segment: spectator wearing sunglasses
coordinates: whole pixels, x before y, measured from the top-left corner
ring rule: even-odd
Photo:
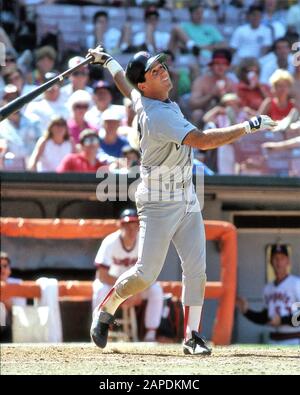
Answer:
[[[67,121],[68,126],[70,135],[74,140],[75,144],[79,144],[79,136],[81,132],[85,129],[94,129],[89,122],[85,120],[85,116],[91,104],[92,100],[91,95],[87,92],[83,90],[76,90],[71,96],[68,101],[68,105],[70,112],[70,117]]]
[[[69,79],[69,83],[61,88],[61,94],[63,98],[67,101],[74,92],[78,90],[83,90],[91,94],[93,91],[91,87],[87,86],[89,79],[89,70],[87,64],[74,72],[70,75]],[[84,58],[79,56],[75,56],[68,61],[68,69],[72,68],[76,66],[85,60]]]
[[[90,129],[86,129],[81,132],[79,137],[80,145],[80,151],[77,153],[73,153],[66,156],[62,161],[58,167],[57,170],[58,173],[69,172],[80,172],[95,173],[98,169],[103,167],[103,170],[108,169],[107,162],[98,160],[97,155],[100,145],[100,140],[98,134],[94,130]]]

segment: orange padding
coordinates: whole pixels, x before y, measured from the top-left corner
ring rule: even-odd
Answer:
[[[208,298],[219,298],[219,302],[217,310],[215,322],[212,335],[212,341],[216,344],[225,345],[230,344],[233,325],[236,287],[237,253],[237,241],[236,228],[230,223],[223,221],[205,221],[206,240],[218,240],[220,244],[220,262],[221,266],[220,275],[220,282],[213,283],[207,282],[205,296]],[[83,220],[37,219],[8,218],[1,218],[1,234],[11,237],[20,237],[66,239],[87,238],[102,238],[114,231],[118,228],[118,220]],[[60,283],[60,296],[71,296],[66,292],[74,292],[74,296],[79,294],[80,285],[68,287]],[[171,292],[178,296],[181,294],[181,284],[174,282],[170,282],[166,287],[166,292]],[[31,292],[38,293],[37,286],[32,284]],[[84,292],[91,293],[90,285],[87,285]],[[32,295],[28,297],[40,297]]]
[[[19,283],[10,283],[10,284],[1,282],[1,287],[0,300],[4,300],[12,297],[35,298],[41,298],[41,293],[40,286],[33,281],[23,281]],[[92,300],[92,281],[59,281],[59,296],[62,298],[66,298],[74,300]],[[182,286],[181,282],[177,281],[161,281],[160,283],[165,294],[170,293],[177,298],[181,298]],[[205,297],[209,299],[219,298],[222,294],[222,284],[219,282],[209,282],[205,291]]]

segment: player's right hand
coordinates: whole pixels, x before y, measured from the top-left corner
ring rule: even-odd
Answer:
[[[278,123],[270,118],[269,116],[265,115],[258,115],[260,116],[255,116],[253,117],[249,120],[245,122],[246,132],[247,133],[253,133],[260,130],[271,130],[276,127]]]
[[[113,59],[112,56],[104,52],[104,48],[100,45],[93,49],[89,49],[88,52],[87,57],[89,56],[93,56],[94,60],[93,59],[92,63],[102,65],[103,67],[107,67],[108,62]]]

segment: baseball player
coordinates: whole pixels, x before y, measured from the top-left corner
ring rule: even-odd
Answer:
[[[264,304],[264,309],[260,312],[249,309],[248,302],[242,298],[237,298],[237,306],[247,319],[255,323],[263,325],[269,325],[274,328],[270,335],[269,344],[296,345],[300,345],[300,323],[299,319],[300,315],[300,278],[294,275],[289,274],[290,261],[288,251],[286,245],[272,245],[271,254],[271,264],[275,274],[275,280],[267,284],[264,288],[263,294]]]
[[[95,259],[95,264],[97,267],[96,278],[93,284],[93,305],[94,309],[100,302],[101,303],[116,281],[116,279],[137,262],[138,256],[138,239],[139,223],[137,213],[135,209],[125,209],[120,216],[120,229],[106,237],[102,242]],[[155,341],[156,337],[156,332],[161,320],[163,304],[163,292],[158,282],[154,282],[151,286],[140,294],[136,295],[140,301],[143,299],[147,300],[145,315],[145,323],[146,333],[143,341]]]
[[[94,57],[94,62],[108,69],[121,93],[132,100],[134,110],[137,114],[141,153],[141,180],[136,193],[136,201],[140,223],[138,260],[134,267],[122,274],[97,309],[91,328],[91,336],[96,345],[102,348],[106,347],[109,324],[114,321],[114,314],[120,304],[129,297],[147,288],[157,279],[165,260],[170,242],[173,242],[181,259],[183,272],[182,279],[183,284],[182,301],[184,308],[184,338],[183,349],[185,354],[209,355],[212,351],[201,337],[198,331],[202,309],[206,279],[205,232],[199,203],[192,182],[192,165],[193,155],[192,148],[206,150],[230,143],[246,134],[273,127],[277,124],[267,116],[257,116],[243,123],[221,129],[211,129],[207,131],[200,131],[183,116],[177,104],[169,100],[169,92],[173,87],[165,62],[166,57],[163,53],[153,56],[146,52],[138,52],[129,62],[125,72],[119,63],[110,55],[104,52],[101,46],[87,52]]]

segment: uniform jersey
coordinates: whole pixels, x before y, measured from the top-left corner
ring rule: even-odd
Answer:
[[[192,177],[192,151],[191,147],[181,144],[187,134],[197,128],[186,119],[185,119],[179,107],[175,102],[155,100],[140,95],[139,91],[133,90],[131,96],[134,110],[137,114],[138,120],[138,128],[140,140],[141,158],[141,177],[142,181],[139,190],[146,190],[157,191],[176,194],[176,188],[190,181]]]
[[[95,265],[97,266],[101,265],[109,268],[108,274],[112,276],[117,278],[118,277],[135,264],[138,258],[138,235],[136,242],[134,246],[131,250],[127,250],[122,243],[121,234],[120,230],[119,230],[109,235],[103,240],[101,245],[97,253],[95,260]]]
[[[282,317],[290,315],[297,310],[296,306],[293,307],[293,303],[300,302],[300,278],[293,275],[289,275],[282,281],[277,285],[273,282],[266,285],[263,293],[265,306],[268,311],[269,318],[273,318],[276,314]],[[299,332],[299,327],[295,327],[288,325],[282,325],[278,328],[277,332],[288,333]]]

